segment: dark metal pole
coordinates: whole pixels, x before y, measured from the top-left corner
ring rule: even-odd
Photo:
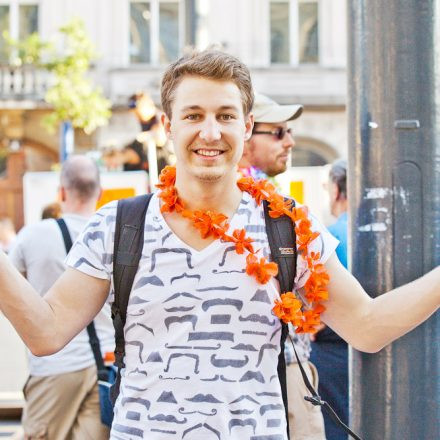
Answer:
[[[349,194],[351,218],[352,272],[370,294],[375,296],[414,279],[440,263],[440,2],[436,0],[348,0],[348,40]],[[439,382],[440,350],[440,313],[377,354],[364,354],[354,351],[351,372],[352,383],[351,420],[353,428],[367,440],[431,440],[440,438],[440,386]]]

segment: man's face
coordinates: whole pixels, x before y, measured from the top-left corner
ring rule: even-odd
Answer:
[[[241,157],[245,138],[250,136],[252,128],[252,115],[244,116],[241,95],[239,90],[235,83],[227,81],[219,81],[191,76],[183,78],[175,91],[171,120],[164,116],[162,121],[168,136],[173,140],[177,163],[178,171],[205,181],[215,181],[229,174],[235,176],[237,165]]]
[[[253,134],[247,144],[245,153],[246,157],[250,164],[260,169],[269,176],[274,176],[286,171],[289,151],[295,144],[294,140],[291,134],[287,132],[287,122],[282,123],[260,123],[256,124],[255,131],[262,131],[275,132],[280,128],[284,128],[285,132],[284,138],[280,139],[275,135],[271,134]]]

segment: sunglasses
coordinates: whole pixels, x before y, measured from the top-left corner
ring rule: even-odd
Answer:
[[[282,140],[287,133],[290,135],[292,135],[292,131],[290,128],[286,129],[282,127],[280,127],[273,131],[259,131],[257,130],[252,132],[253,136],[255,134],[263,134],[272,135],[277,137],[277,139]]]

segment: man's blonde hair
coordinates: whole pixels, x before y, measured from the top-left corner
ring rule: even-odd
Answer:
[[[161,94],[162,108],[169,119],[172,115],[171,107],[174,99],[175,90],[184,76],[197,76],[209,79],[223,81],[230,81],[236,84],[241,94],[244,115],[248,115],[252,108],[254,99],[252,84],[249,70],[238,58],[215,49],[210,49],[200,52],[194,51],[184,56],[167,67],[163,76],[161,88]]]

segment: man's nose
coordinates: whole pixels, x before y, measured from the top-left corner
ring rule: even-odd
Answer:
[[[208,143],[220,140],[221,138],[221,132],[220,127],[218,121],[214,118],[207,117],[203,122],[199,135],[201,139]]]
[[[287,131],[283,139],[283,149],[284,147],[287,151],[288,150],[294,147],[295,145],[296,144],[292,134],[288,132]]]

